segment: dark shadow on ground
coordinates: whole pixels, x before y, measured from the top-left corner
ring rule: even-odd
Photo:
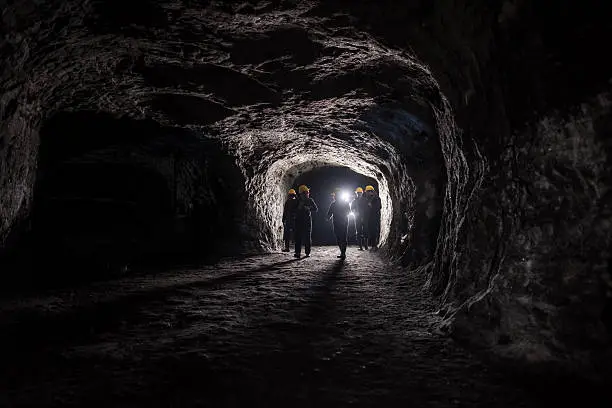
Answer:
[[[158,259],[154,261],[135,263],[115,262],[111,259],[95,259],[67,257],[65,262],[48,262],[43,255],[36,255],[36,259],[27,264],[9,259],[0,259],[0,269],[3,273],[1,277],[0,290],[0,298],[33,294],[48,290],[77,289],[85,287],[93,283],[104,282],[110,282],[125,277],[132,277],[143,276],[182,269],[194,268],[213,265],[222,260],[221,256],[211,255],[190,260]]]
[[[2,402],[18,400],[21,393],[41,405],[62,402],[61,406],[259,406],[300,407],[323,406],[447,407],[456,406],[519,407],[522,393],[527,388],[540,403],[528,407],[579,405],[586,400],[593,407],[604,407],[602,389],[589,388],[577,383],[563,383],[564,390],[545,382],[550,370],[538,378],[520,379],[512,375],[503,376],[453,352],[453,344],[431,338],[403,338],[393,344],[393,324],[387,320],[381,329],[354,321],[342,325],[354,312],[368,320],[374,316],[389,319],[384,306],[378,315],[370,313],[371,304],[347,290],[353,283],[353,265],[325,257],[317,261],[316,272],[290,289],[295,291],[292,302],[280,302],[281,310],[241,326],[229,336],[222,330],[214,335],[197,330],[175,339],[159,353],[136,346],[134,356],[127,345],[128,358],[110,354],[87,355],[88,342],[122,341],[113,330],[130,335],[121,325],[141,324],[142,312],[151,302],[169,302],[175,294],[197,288],[210,289],[233,284],[248,276],[295,264],[298,273],[314,264],[292,259],[237,271],[218,277],[125,294],[107,302],[84,306],[56,317],[46,316],[40,311],[37,316],[11,315],[0,310],[0,383],[7,384],[8,393],[0,393],[0,406],[17,406]],[[380,289],[395,290],[402,273],[378,275]],[[74,345],[85,347],[75,356],[63,354]],[[496,382],[507,383],[509,377],[514,379],[508,387],[496,388]],[[157,331],[151,327],[148,340],[156,341]],[[97,333],[109,330],[109,337],[93,338]],[[172,330],[161,329],[166,336],[173,336]],[[223,314],[225,306],[223,302],[217,312]],[[357,329],[355,334],[346,333],[352,328]],[[513,403],[513,390],[519,395]],[[64,398],[73,404],[63,404]]]
[[[279,383],[275,384],[285,390],[282,394],[273,392],[274,386],[270,387],[265,402],[278,401],[279,396],[286,393],[294,393],[297,399],[284,401],[289,406],[302,406],[297,400],[307,401],[306,406],[325,406],[327,396],[313,390],[333,389],[335,379],[325,375],[337,362],[330,356],[321,356],[322,345],[337,342],[342,336],[342,329],[336,326],[335,321],[338,315],[336,293],[345,265],[344,261],[337,260],[323,274],[306,289],[304,303],[298,305],[290,312],[295,320],[292,324],[283,323],[262,328],[279,339],[279,350],[263,358],[267,362],[262,367],[262,375],[268,378],[276,378]]]
[[[79,306],[73,311],[66,311],[52,318],[44,314],[22,312],[6,314],[0,311],[0,345],[7,346],[1,349],[13,355],[12,350],[19,349],[30,351],[38,347],[84,339],[100,332],[110,331],[122,325],[138,322],[140,318],[139,312],[145,303],[162,301],[186,289],[212,289],[236,282],[243,278],[257,274],[271,271],[275,269],[298,261],[298,259],[290,259],[239,272],[200,281],[192,281],[166,287],[156,287],[126,294],[105,302],[94,303],[86,306]]]

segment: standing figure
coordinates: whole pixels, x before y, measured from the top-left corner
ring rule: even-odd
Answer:
[[[333,230],[336,237],[336,240],[340,250],[340,254],[338,258],[342,259],[346,258],[348,227],[348,218],[351,211],[350,203],[346,200],[340,199],[340,190],[336,189],[332,195],[332,201],[327,214],[328,219],[333,219]]]
[[[367,218],[369,214],[368,201],[363,195],[364,190],[360,187],[355,190],[356,196],[352,204],[352,209],[353,211],[356,229],[356,234],[359,250],[368,249],[368,235]]]
[[[365,189],[367,197],[366,197],[368,209],[367,227],[368,231],[369,243],[372,249],[376,249],[377,248],[380,231],[381,201],[373,186],[369,185]]]
[[[310,256],[312,241],[312,219],[311,212],[317,212],[318,208],[315,202],[309,195],[309,188],[305,185],[300,185],[298,189],[299,196],[295,205],[295,253],[293,257],[300,258],[302,245],[304,244],[306,257]]]
[[[289,248],[292,235],[294,231],[295,223],[295,210],[297,201],[296,192],[293,188],[288,191],[287,201],[286,199],[283,209],[282,219],[283,225],[283,237],[284,245],[283,252],[289,252],[291,248]]]

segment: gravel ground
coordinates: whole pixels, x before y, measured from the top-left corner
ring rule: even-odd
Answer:
[[[1,381],[0,406],[167,407],[198,406],[224,407],[251,406],[494,407],[541,407],[529,392],[451,341],[428,330],[437,322],[432,305],[419,279],[387,264],[377,253],[349,249],[349,258],[344,262],[336,260],[336,247],[317,247],[310,258],[294,260],[290,254],[280,253],[225,261],[213,266],[119,279],[70,290],[58,290],[27,297],[0,300]]]

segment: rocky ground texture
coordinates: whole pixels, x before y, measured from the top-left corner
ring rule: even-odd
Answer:
[[[50,291],[43,295],[4,299],[0,304],[2,354],[1,383],[7,385],[7,392],[0,394],[0,406],[12,406],[272,406],[533,407],[546,405],[564,394],[557,388],[554,393],[540,383],[533,385],[482,361],[432,329],[439,319],[428,294],[422,291],[420,278],[388,264],[378,253],[350,249],[346,262],[336,260],[336,247],[316,247],[311,258],[294,259],[288,254],[273,254],[219,262],[211,266],[122,278],[83,287]]]

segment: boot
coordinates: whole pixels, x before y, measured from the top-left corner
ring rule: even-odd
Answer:
[[[290,250],[289,245],[289,241],[285,241],[285,245],[283,249],[282,248],[282,252],[289,252]]]
[[[363,243],[364,241],[364,249],[367,250],[368,250],[368,242],[367,238],[364,238]]]
[[[358,241],[359,249],[360,250],[362,251],[363,250],[363,246],[362,245],[363,240],[360,236],[357,240]]]

